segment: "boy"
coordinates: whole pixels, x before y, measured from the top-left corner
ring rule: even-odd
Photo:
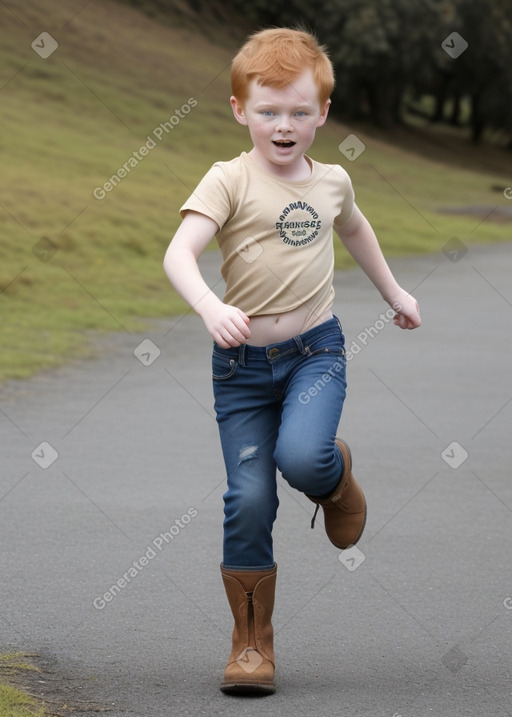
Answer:
[[[343,330],[332,312],[334,258],[332,228],[395,312],[394,324],[408,330],[420,325],[418,302],[397,284],[381,253],[375,234],[356,205],[349,176],[340,166],[317,163],[306,155],[318,128],[326,122],[334,80],[331,62],[312,34],[283,28],[261,31],[251,37],[233,60],[231,105],[236,120],[248,128],[254,147],[231,161],[215,163],[180,210],[183,220],[167,251],[163,266],[174,287],[200,316],[214,341],[212,362],[215,406],[227,476],[227,490],[224,496],[224,534],[221,573],[234,621],[231,652],[220,689],[229,694],[267,694],[275,691],[272,615],[277,567],[273,558],[272,528],[277,512],[276,467],[286,481],[317,505],[323,507],[326,535],[335,546],[343,549],[358,542],[366,521],[366,500],[351,471],[351,455],[347,444],[336,436],[346,390]],[[226,291],[222,302],[207,286],[198,269],[197,258],[216,234],[222,254]]]

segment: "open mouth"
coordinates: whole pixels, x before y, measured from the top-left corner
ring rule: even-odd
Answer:
[[[274,139],[273,144],[278,147],[287,148],[293,147],[296,143],[294,141],[290,140],[275,140]]]

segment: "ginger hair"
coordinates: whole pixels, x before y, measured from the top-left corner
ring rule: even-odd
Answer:
[[[263,30],[251,35],[232,61],[231,72],[231,82],[232,94],[242,104],[247,100],[250,82],[255,79],[262,85],[280,89],[289,84],[307,68],[311,69],[318,91],[320,105],[323,106],[330,96],[334,87],[334,71],[326,50],[310,32],[286,28],[276,28]]]

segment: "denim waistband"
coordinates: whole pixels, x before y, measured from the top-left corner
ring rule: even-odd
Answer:
[[[289,354],[293,352],[297,352],[303,354],[307,354],[309,350],[308,343],[330,333],[336,329],[343,331],[338,317],[334,316],[332,318],[310,329],[305,332],[282,342],[275,343],[264,346],[254,346],[250,344],[242,344],[238,347],[234,347],[226,349],[221,348],[214,341],[214,347],[216,351],[237,359],[240,365],[245,366],[247,361],[252,358],[265,358],[270,361],[272,361]]]

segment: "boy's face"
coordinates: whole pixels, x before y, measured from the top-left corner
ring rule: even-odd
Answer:
[[[280,173],[291,170],[303,163],[303,157],[314,140],[316,129],[325,123],[330,103],[329,99],[322,108],[318,98],[318,92],[311,69],[306,69],[290,84],[280,89],[261,85],[254,79],[249,86],[248,98],[242,106],[235,97],[230,98],[235,117],[240,124],[247,125],[255,148],[250,154],[264,167],[272,172]]]

